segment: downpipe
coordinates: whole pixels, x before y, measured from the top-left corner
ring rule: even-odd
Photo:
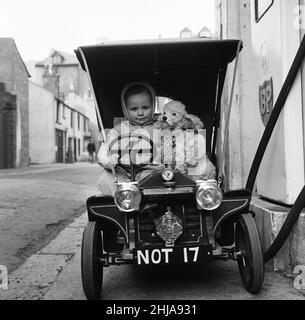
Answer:
[[[258,147],[247,179],[246,188],[252,192],[259,168],[271,136],[280,114],[284,106],[291,88],[292,87],[296,77],[305,57],[305,35],[301,42],[300,46],[288,73],[272,112]],[[286,219],[279,233],[271,245],[264,254],[264,262],[266,262],[273,258],[280,249],[288,237],[302,210],[305,206],[305,185],[297,198]]]

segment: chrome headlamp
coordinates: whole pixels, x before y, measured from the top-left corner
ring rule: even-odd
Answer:
[[[216,180],[208,180],[206,181],[197,181],[197,185],[196,198],[197,203],[200,208],[211,211],[212,210],[217,209],[220,205],[222,201],[223,197],[221,189],[218,186]]]
[[[134,211],[139,210],[140,206],[141,198],[141,193],[136,185],[138,183],[130,183],[126,182],[128,183],[119,183],[116,191],[114,196],[114,200],[116,205],[120,211],[126,212],[130,212]]]

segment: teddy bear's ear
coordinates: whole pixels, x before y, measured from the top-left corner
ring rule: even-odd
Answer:
[[[186,113],[185,116],[186,119],[192,120],[193,116],[190,114]]]
[[[177,106],[177,110],[182,114],[184,115],[187,114],[186,107],[184,104],[179,101]]]

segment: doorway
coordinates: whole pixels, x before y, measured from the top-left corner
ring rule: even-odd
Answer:
[[[5,107],[0,111],[0,169],[12,168],[15,167],[16,155],[16,137],[15,118],[16,112],[15,107],[11,103],[7,103]]]
[[[57,149],[56,156],[56,162],[59,163],[64,163],[64,141],[63,143],[64,135],[62,130],[60,130],[56,129],[56,145]]]
[[[74,161],[77,161],[77,157],[78,159],[77,154],[77,140],[78,139],[74,138]]]

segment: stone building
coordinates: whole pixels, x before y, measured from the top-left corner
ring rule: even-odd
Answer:
[[[193,36],[192,32],[188,27],[184,27],[180,32],[180,38],[189,38]]]
[[[0,168],[9,168],[29,165],[29,131],[28,98],[28,79],[30,76],[24,63],[12,38],[0,38],[0,139]]]
[[[78,110],[73,108],[67,104],[60,100],[56,98],[56,108],[55,117],[56,121],[55,126],[56,151],[57,151],[56,157],[56,162],[72,162],[82,160],[82,155],[86,150],[86,142],[88,138],[91,135],[89,131],[89,120],[87,116],[83,113]]]
[[[87,116],[89,120],[88,125],[88,131],[85,137],[83,152],[86,152],[86,148],[88,143],[90,139],[94,142],[97,147],[98,145],[98,126],[96,120],[96,115],[92,97],[87,95],[87,93],[84,97],[80,97],[72,88],[70,92],[65,100],[65,104],[69,105],[72,108]]]
[[[89,87],[89,83],[87,73],[82,70],[75,55],[52,49],[51,50],[49,56],[45,59],[35,64],[35,82],[40,86],[52,92],[58,99],[77,111],[89,118],[89,124],[88,126],[90,135],[85,136],[88,142],[91,137],[96,144],[97,144],[98,129],[92,94]]]
[[[72,85],[77,95],[82,97],[87,94],[89,89],[89,85],[87,75],[81,68],[77,60],[75,55],[59,51],[52,49],[48,57],[35,65],[36,69],[36,76],[35,74],[36,81],[40,86],[49,90],[53,92],[59,98],[64,101],[70,91]]]

